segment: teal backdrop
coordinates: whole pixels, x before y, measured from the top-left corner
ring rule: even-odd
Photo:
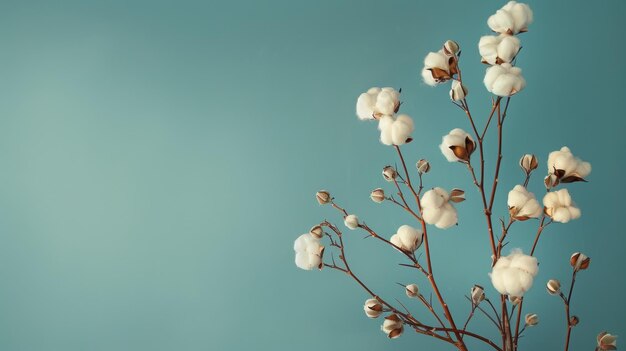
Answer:
[[[437,148],[442,136],[454,127],[469,128],[465,117],[449,101],[447,87],[430,88],[419,80],[423,57],[451,38],[461,43],[463,78],[468,83],[470,104],[479,121],[484,123],[490,98],[481,81],[485,71],[477,51],[478,37],[489,33],[486,21],[505,1],[97,1],[0,1],[0,346],[1,350],[363,350],[452,349],[448,346],[408,331],[398,340],[389,340],[379,331],[381,321],[364,318],[362,303],[369,296],[345,276],[331,270],[305,272],[294,267],[293,240],[324,218],[342,224],[335,210],[317,205],[313,194],[321,188],[329,189],[339,202],[386,236],[412,219],[388,205],[371,203],[368,192],[378,186],[391,190],[379,175],[383,166],[398,162],[392,149],[379,144],[375,124],[356,120],[355,98],[372,85],[402,88],[402,110],[416,120],[415,141],[404,148],[410,164],[424,157],[433,164],[425,185],[467,189],[467,201],[459,205],[460,225],[445,231],[432,229],[431,242],[437,277],[457,319],[464,320],[470,308],[464,297],[474,283],[485,285],[488,296],[495,296],[488,278],[489,248],[478,196],[462,166],[446,162]],[[525,35],[518,63],[528,82],[527,88],[512,100],[504,136],[504,156],[496,215],[506,216],[506,192],[524,179],[516,163],[523,153],[536,153],[541,165],[529,188],[541,195],[547,153],[566,145],[594,166],[589,183],[568,186],[584,215],[577,221],[549,226],[537,250],[541,270],[524,306],[542,319],[520,342],[524,350],[561,350],[566,329],[562,302],[545,292],[544,283],[553,277],[569,282],[569,255],[580,250],[592,257],[591,269],[580,274],[571,309],[582,321],[574,330],[572,351],[593,350],[598,331],[625,334],[624,230],[625,73],[623,36],[626,1],[530,1],[536,20]],[[403,257],[373,240],[362,240],[363,233],[349,232],[345,235],[353,268],[379,295],[403,300],[418,318],[431,321],[425,310],[414,301],[407,301],[395,282],[417,282],[428,297],[427,283],[413,271],[398,266]],[[535,220],[513,226],[510,247],[530,247],[537,224]],[[497,337],[485,317],[477,315],[469,329]],[[493,171],[495,133],[489,132],[487,169]],[[485,350],[485,346],[470,342],[473,350]]]

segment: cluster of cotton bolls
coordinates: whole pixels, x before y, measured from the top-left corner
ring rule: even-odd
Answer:
[[[423,233],[419,230],[408,225],[404,225],[399,227],[396,234],[392,235],[390,242],[398,248],[403,251],[411,253],[421,246],[423,239]]]
[[[513,95],[525,88],[526,82],[521,73],[521,69],[512,65],[521,47],[520,40],[514,35],[528,31],[528,25],[532,23],[533,17],[532,11],[528,5],[511,1],[488,19],[488,24],[491,29],[500,35],[482,36],[479,42],[479,50],[483,62],[491,65],[486,71],[484,83],[488,91],[498,96],[505,97]]]
[[[492,271],[490,275],[493,286],[500,294],[516,297],[521,297],[532,287],[534,278],[538,272],[538,263],[535,257],[523,254],[521,250],[515,248],[509,256],[501,256],[493,267]]]
[[[579,158],[574,156],[569,148],[565,146],[560,149],[561,150],[550,152],[547,163],[548,173],[544,181],[547,188],[549,190],[561,183],[569,183],[583,181],[591,172],[591,163],[583,161]],[[574,203],[568,190],[562,189],[557,191],[550,191],[544,196],[543,201],[545,212],[554,222],[566,223],[581,216],[581,211]]]
[[[400,106],[400,92],[390,87],[381,88],[377,87],[373,87],[358,97],[356,107],[356,114],[362,120],[378,120],[378,127],[381,133],[380,138],[381,143],[388,145],[403,145],[411,140],[410,136],[414,129],[413,121],[410,116],[404,114],[396,115]]]
[[[424,60],[424,65],[421,72],[422,77],[424,82],[431,86],[436,86],[450,80],[454,80],[451,86],[450,94],[450,98],[455,101],[460,101],[464,100],[468,93],[468,89],[461,83],[460,79],[455,78],[455,75],[459,74],[458,63],[458,57],[460,54],[460,47],[455,41],[447,40],[439,51],[435,52],[429,52]]]
[[[436,187],[426,192],[422,197],[421,202],[424,221],[429,224],[434,225],[438,228],[442,229],[446,229],[458,223],[458,217],[456,208],[453,206],[451,202],[460,202],[464,200],[464,191],[457,189],[453,189],[450,194],[445,190],[439,187]]]

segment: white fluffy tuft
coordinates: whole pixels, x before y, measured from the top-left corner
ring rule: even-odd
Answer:
[[[489,27],[495,32],[503,34],[515,34],[527,31],[529,26],[533,21],[533,12],[527,4],[510,1],[493,15],[489,17],[488,22]]]
[[[561,190],[549,192],[543,197],[543,203],[546,208],[546,212],[555,222],[566,223],[581,216],[581,211],[573,202],[568,190],[566,189],[561,189]]]
[[[345,226],[352,230],[355,230],[359,225],[358,218],[356,215],[352,214],[351,215],[347,215],[344,220],[344,222]]]
[[[442,137],[442,142],[439,147],[442,153],[446,158],[450,162],[454,162],[461,161],[454,153],[450,148],[452,146],[460,146],[465,147],[466,143],[465,144],[466,138],[468,138],[473,141],[473,138],[466,132],[462,129],[458,128],[455,128],[446,135]]]
[[[414,129],[414,124],[412,119],[407,115],[403,114],[396,117],[388,116],[384,116],[380,119],[378,128],[381,132],[380,139],[381,143],[388,145],[404,145]]]
[[[400,93],[394,89],[389,87],[381,88],[377,87],[373,87],[358,97],[356,107],[356,113],[359,119],[364,120],[378,119],[384,116],[389,116],[395,113],[400,104],[399,98]]]
[[[523,185],[517,185],[509,192],[507,203],[509,207],[511,214],[515,219],[522,220],[530,218],[538,218],[542,213],[542,208],[536,199],[533,193],[529,192]]]
[[[392,235],[390,242],[396,246],[404,251],[413,252],[421,246],[423,238],[423,233],[419,230],[408,225],[404,225],[399,227],[396,234]]]
[[[322,268],[322,257],[324,248],[321,244],[319,239],[313,236],[309,232],[298,237],[294,242],[295,260],[297,267],[306,270],[311,270],[315,268]]]
[[[445,81],[445,80],[434,78],[431,69],[438,69],[443,71],[450,75],[449,57],[441,50],[437,52],[429,52],[424,60],[424,66],[421,73],[424,81],[427,85],[435,86]]]
[[[553,173],[555,169],[558,170],[562,170],[565,172],[562,178],[565,178],[573,176],[583,178],[589,175],[592,169],[591,164],[580,159],[574,156],[569,148],[564,146],[558,151],[554,151],[549,154],[547,164],[549,173]]]
[[[422,197],[421,202],[423,213],[423,218],[426,223],[434,225],[438,228],[446,229],[458,223],[457,209],[449,202],[450,198],[449,194],[442,188],[437,187],[426,192]]]
[[[502,63],[504,64],[491,66],[487,70],[484,79],[484,83],[488,91],[498,96],[505,97],[513,95],[519,92],[525,88],[526,82],[521,73],[521,68],[515,67],[508,63]]]
[[[534,277],[538,274],[538,267],[537,258],[523,254],[521,250],[515,248],[509,256],[504,256],[500,257],[494,266],[490,275],[494,287],[500,294],[518,297],[522,297],[532,286]]]
[[[504,63],[510,63],[519,51],[521,46],[520,41],[517,37],[503,34],[496,36],[482,36],[479,42],[479,51],[483,61],[492,65]]]

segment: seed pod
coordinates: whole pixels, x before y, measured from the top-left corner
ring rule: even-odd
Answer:
[[[464,100],[468,93],[468,90],[463,84],[456,80],[451,84],[451,88],[449,93],[451,100],[455,101],[459,101]]]
[[[579,252],[573,253],[570,259],[570,263],[574,270],[574,271],[585,270],[589,267],[590,263],[590,258],[583,254]]]
[[[518,305],[522,300],[522,298],[521,297],[513,296],[509,296],[509,301],[514,305]]]
[[[385,180],[389,182],[393,182],[396,178],[397,177],[397,173],[394,167],[390,166],[385,166],[383,169],[382,174]]]
[[[317,225],[311,228],[309,233],[316,238],[320,239],[323,237],[324,233],[324,232],[321,226],[319,225]]]
[[[332,199],[329,192],[325,190],[321,190],[316,193],[316,198],[319,204],[321,205],[330,203]]]
[[[539,323],[539,319],[538,315],[533,313],[534,314],[526,314],[525,317],[525,321],[526,325],[531,326],[531,327],[536,325]]]
[[[394,339],[400,336],[403,332],[403,323],[401,319],[395,314],[390,314],[392,315],[386,316],[381,329],[390,339]]]
[[[474,285],[471,290],[471,298],[472,302],[475,306],[480,304],[485,298],[485,295],[483,287],[478,285]]]
[[[616,343],[617,336],[612,335],[605,331],[600,333],[597,337],[597,344],[599,349],[604,351],[605,350],[617,350]]]
[[[526,154],[520,159],[519,164],[522,169],[527,175],[529,174],[538,167],[538,161],[535,155],[531,154]]]
[[[421,159],[417,162],[416,167],[417,169],[420,174],[424,174],[429,172],[430,168],[430,165],[428,161],[424,159]]]
[[[448,55],[455,55],[460,52],[460,47],[458,43],[452,40],[448,40],[443,44],[444,53]]]
[[[357,216],[352,214],[353,215],[349,215],[344,218],[344,223],[349,229],[353,230],[357,228],[358,228],[359,223],[358,222],[358,218]]]
[[[552,279],[548,281],[546,286],[547,288],[548,293],[552,294],[550,295],[555,295],[560,293],[560,291],[561,285],[559,281],[554,279]]]
[[[572,327],[578,325],[579,323],[579,318],[576,316],[571,316],[569,322],[569,323]]]
[[[411,285],[407,285],[405,288],[406,295],[410,298],[417,298],[419,295],[419,287],[415,284],[409,284]]]
[[[463,190],[455,188],[456,189],[452,189],[450,193],[450,201],[457,203],[464,201],[465,201],[464,192]]]
[[[378,188],[376,189],[375,189],[371,192],[370,197],[374,202],[379,203],[383,202],[385,199],[385,194],[383,189],[382,188]]]

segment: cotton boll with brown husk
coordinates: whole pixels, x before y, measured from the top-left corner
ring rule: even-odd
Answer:
[[[510,216],[516,220],[523,221],[532,218],[538,218],[542,213],[542,208],[536,199],[533,193],[529,192],[523,185],[516,185],[509,193],[507,202],[509,209]]]
[[[294,242],[295,260],[297,267],[306,270],[311,270],[315,268],[321,269],[323,266],[322,258],[323,258],[324,247],[321,243],[320,240],[309,233],[305,233],[298,237]]]
[[[449,162],[465,162],[469,161],[471,155],[474,151],[476,147],[475,142],[469,134],[460,128],[457,128],[452,130],[446,135],[442,137],[442,142],[440,145],[440,150]]]
[[[588,269],[588,268],[590,264],[590,258],[584,254],[579,252],[573,253],[570,259],[570,263],[574,270],[575,271],[584,270]]]
[[[591,164],[588,162],[583,161],[579,158],[574,156],[569,148],[564,145],[560,150],[551,152],[549,155],[547,164],[549,174],[554,174],[558,179],[560,183],[568,183],[581,181],[585,181],[585,177],[589,175],[592,169]]]
[[[407,115],[403,114],[396,117],[390,116],[383,116],[379,122],[379,130],[381,131],[380,142],[386,145],[402,145],[410,141],[410,136],[414,129],[413,119]]]
[[[498,36],[482,36],[479,42],[479,51],[482,58],[482,62],[492,65],[512,62],[519,51],[521,46],[520,40],[517,37],[508,35],[500,35]]]
[[[617,350],[616,344],[617,342],[617,336],[609,334],[609,333],[605,331],[606,332],[601,332],[597,337],[597,343],[598,349],[603,351],[608,350]]]
[[[401,319],[396,314],[392,314],[388,316],[386,316],[381,329],[390,339],[394,339],[400,336],[403,332],[403,323]]]
[[[509,256],[501,256],[494,266],[490,275],[494,287],[500,294],[521,297],[532,287],[534,278],[538,272],[538,267],[537,258],[523,254],[521,250],[515,248]]]
[[[577,208],[573,202],[568,190],[566,189],[561,189],[561,190],[549,192],[544,196],[543,201],[545,212],[554,222],[566,223],[581,216],[581,212],[579,208]]]
[[[398,111],[400,104],[399,98],[400,93],[394,89],[389,87],[381,88],[377,87],[373,87],[366,92],[361,94],[357,100],[356,109],[356,113],[359,118],[363,120],[375,119],[379,119],[383,116],[391,116]]]
[[[359,225],[358,218],[356,215],[352,214],[351,215],[347,215],[344,219],[344,222],[345,226],[352,230],[355,230]]]
[[[421,202],[424,221],[429,224],[434,225],[438,228],[445,229],[457,224],[458,220],[457,211],[455,207],[451,204],[451,197],[449,193],[441,188],[437,187],[426,192],[422,197]]]
[[[468,93],[468,89],[460,82],[456,80],[454,81],[453,81],[451,85],[450,96],[451,100],[456,101],[461,101],[465,99]]]
[[[495,32],[503,34],[509,34],[509,35],[527,31],[529,26],[533,21],[533,12],[527,4],[510,1],[493,15],[488,18],[488,26]]]
[[[422,231],[412,227],[408,225],[403,225],[397,229],[397,233],[390,238],[390,242],[398,248],[403,251],[411,253],[421,246],[423,239],[423,235]]]
[[[452,56],[446,54],[443,49],[441,51],[428,53],[424,60],[424,66],[422,72],[423,81],[427,84],[433,86],[443,83],[451,79],[458,71],[456,64],[456,59]]]
[[[381,303],[377,299],[373,298],[365,301],[364,307],[364,311],[367,317],[371,318],[375,318],[379,317],[382,313],[383,311],[383,307]]]
[[[498,96],[505,97],[511,96],[519,92],[525,88],[526,82],[521,74],[522,70],[518,67],[515,67],[508,63],[503,63],[499,65],[490,66],[486,71],[484,79],[484,83],[488,91]]]

